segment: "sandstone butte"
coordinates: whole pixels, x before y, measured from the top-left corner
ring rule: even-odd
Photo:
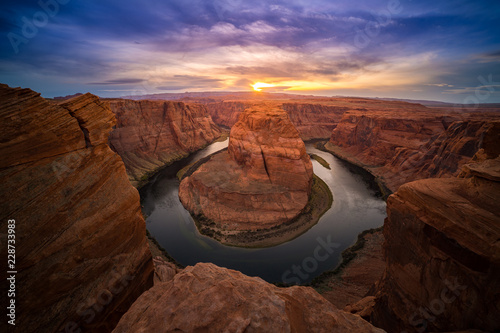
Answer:
[[[115,120],[107,105],[91,94],[85,94],[58,105],[50,103],[31,90],[0,85],[0,174],[1,184],[0,221],[2,257],[6,259],[7,220],[16,219],[16,327],[17,332],[55,332],[67,330],[76,332],[79,328],[94,332],[109,332],[139,295],[152,286],[153,263],[145,237],[145,222],[142,217],[137,190],[130,185],[121,158],[107,146],[107,139]],[[1,289],[1,295],[7,295],[7,290]]]
[[[361,300],[356,312],[363,313],[373,324],[390,332],[398,332],[402,330],[435,331],[456,331],[468,329],[477,329],[487,332],[497,332],[500,328],[500,281],[498,277],[500,273],[500,205],[500,144],[488,145],[478,151],[470,163],[464,165],[461,173],[456,178],[426,179],[404,184],[397,192],[389,197],[387,204],[388,217],[384,226],[386,271],[376,287],[372,301]],[[500,134],[500,127],[495,127],[496,135]]]
[[[179,197],[184,206],[195,216],[201,216],[213,222],[221,228],[233,231],[244,231],[271,228],[282,224],[296,217],[308,203],[312,182],[312,164],[299,134],[290,121],[286,112],[279,108],[262,105],[250,108],[240,115],[240,120],[231,128],[228,150],[213,156],[196,170],[182,180],[179,190]]]
[[[191,153],[204,147],[215,140],[221,135],[221,131],[213,122],[205,106],[193,103],[187,104],[181,102],[144,100],[140,101],[126,100],[110,100],[109,104],[117,120],[116,126],[109,136],[110,147],[121,156],[132,184],[136,186],[142,185],[150,174],[168,164],[185,157]]]
[[[91,94],[85,94],[61,103],[49,102],[30,90],[0,85],[0,154],[0,178],[2,182],[0,237],[2,244],[6,244],[7,219],[16,219],[16,279],[16,332],[31,332],[111,332],[121,318],[116,332],[171,332],[199,327],[200,331],[219,332],[224,328],[229,329],[246,327],[248,331],[317,332],[383,332],[357,316],[336,309],[312,289],[304,287],[278,288],[261,280],[209,264],[199,264],[180,271],[171,264],[155,260],[155,286],[151,288],[153,281],[153,262],[146,242],[144,221],[141,215],[138,192],[129,183],[122,160],[107,146],[107,136],[115,121],[108,105]],[[7,331],[6,322],[1,320],[1,331]],[[7,293],[2,283],[2,296]]]

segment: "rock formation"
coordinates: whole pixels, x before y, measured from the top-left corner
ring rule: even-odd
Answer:
[[[378,284],[371,316],[372,323],[391,332],[405,329],[423,332],[475,329],[492,332],[500,329],[500,282],[498,278],[500,271],[500,208],[498,204],[500,196],[500,162],[498,140],[493,146],[484,141],[484,148],[477,153],[472,163],[465,165],[460,178],[425,179],[405,184],[393,195],[389,197],[387,209],[388,217],[384,226],[386,270],[382,279]],[[499,135],[499,127],[491,135]]]
[[[383,330],[375,328],[358,316],[338,310],[311,288],[305,287],[278,288],[258,278],[246,276],[236,271],[218,267],[212,264],[200,263],[188,267],[168,281],[157,284],[139,298],[121,320],[113,333],[136,332],[285,332],[384,332]]]
[[[291,102],[283,103],[275,101],[273,102],[269,101],[287,112],[292,123],[299,132],[300,136],[303,140],[320,139],[326,139],[330,137],[332,131],[340,120],[343,114],[348,108],[344,106],[335,106],[328,102],[326,104],[306,102]],[[208,110],[215,123],[230,128],[237,122],[241,113],[246,109],[258,104],[258,102],[248,101],[225,101],[221,102],[214,102],[206,104]]]
[[[122,158],[132,183],[137,186],[141,185],[148,175],[167,164],[185,157],[189,154],[204,147],[219,137],[221,133],[219,129],[213,122],[205,107],[199,104],[185,104],[181,102],[159,101],[110,100],[110,106],[117,120],[116,128],[112,132],[109,138],[111,146]]]
[[[468,161],[478,150],[496,140],[492,135],[491,127],[496,126],[487,116],[462,114],[461,117],[452,114],[444,115],[439,110],[409,110],[368,112],[354,111],[346,112],[338,125],[333,131],[330,139],[325,148],[337,155],[363,167],[381,179],[391,191],[395,191],[401,185],[410,181],[431,177],[450,177],[457,176],[462,165]]]
[[[85,94],[60,104],[50,103],[29,89],[12,88],[0,84],[0,172],[1,186],[0,221],[2,257],[6,258],[7,221],[15,218],[16,252],[16,329],[20,332],[53,332],[66,330],[76,332],[79,328],[97,332],[109,332],[139,295],[152,285],[153,271],[151,256],[145,237],[145,222],[141,215],[138,192],[130,185],[121,158],[107,146],[107,137],[115,121],[107,105],[91,94]],[[1,295],[7,295],[6,290],[1,290]]]
[[[272,228],[290,220],[297,216],[307,204],[312,185],[312,164],[298,133],[283,110],[264,106],[249,109],[242,114],[238,123],[234,125],[231,131],[228,150],[213,156],[193,173],[184,178],[180,185],[179,196],[184,206],[196,216],[200,216],[214,222],[220,227],[238,231]]]

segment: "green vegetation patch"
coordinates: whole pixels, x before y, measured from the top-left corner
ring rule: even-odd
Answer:
[[[330,170],[331,170],[330,164],[328,162],[318,155],[314,154],[310,154],[311,158],[315,160],[319,163],[324,167]]]

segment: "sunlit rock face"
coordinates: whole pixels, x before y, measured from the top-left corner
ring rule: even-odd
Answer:
[[[145,223],[141,213],[139,194],[129,183],[122,159],[107,146],[107,136],[116,121],[107,104],[94,95],[86,94],[58,104],[49,102],[29,89],[12,88],[0,84],[0,161],[1,199],[0,244],[6,244],[7,219],[16,219],[16,307],[17,311],[16,332],[50,332],[69,331],[110,332],[121,316],[140,294],[153,285],[153,266],[149,249],[145,236]],[[1,295],[7,295],[7,290],[1,289]]]
[[[214,156],[181,182],[179,196],[185,207],[195,215],[199,215],[209,219],[222,226],[236,230],[250,230],[273,227],[296,217],[307,204],[312,184],[312,164],[297,130],[292,125],[286,112],[278,108],[262,105],[245,111],[231,130],[228,150]]]

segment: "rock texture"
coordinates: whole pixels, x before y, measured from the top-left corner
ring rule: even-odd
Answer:
[[[283,110],[262,105],[260,108],[249,109],[242,114],[238,123],[234,125],[231,131],[228,150],[213,156],[193,173],[184,178],[180,185],[179,196],[184,206],[195,215],[211,220],[221,227],[240,231],[274,227],[295,218],[307,204],[312,184],[312,164],[298,133]]]
[[[110,106],[117,119],[116,127],[110,135],[109,140],[111,146],[122,158],[132,183],[137,186],[142,184],[141,180],[145,180],[148,175],[167,164],[187,156],[188,154],[204,147],[219,137],[221,133],[219,129],[213,122],[205,107],[199,104],[186,104],[181,102],[161,101],[153,101],[111,100]]]
[[[31,90],[0,85],[0,174],[1,184],[0,221],[1,243],[6,244],[7,219],[16,219],[16,305],[17,309],[16,328],[20,332],[51,332],[84,329],[94,332],[110,332],[121,316],[141,293],[152,285],[152,261],[145,237],[145,223],[141,215],[138,192],[130,185],[121,158],[107,146],[107,137],[115,121],[107,105],[91,94],[86,94],[67,101],[60,105],[50,103]],[[7,259],[6,246],[2,246],[2,256]]]
[[[176,275],[172,280],[158,284],[141,296],[123,317],[113,332],[117,333],[134,332],[300,332],[383,332],[383,330],[375,328],[358,316],[338,310],[311,288],[303,287],[278,288],[258,278],[246,276],[239,272],[219,267],[212,264],[199,263],[193,267],[188,267]]]
[[[466,165],[461,178],[427,179],[405,184],[393,195],[389,197],[387,209],[388,215],[384,228],[385,243],[384,248],[387,267],[383,277],[378,286],[371,319],[373,324],[392,332],[404,329],[422,331],[449,331],[475,329],[492,332],[500,329],[500,279],[500,208],[498,204],[500,197],[500,158],[498,154],[498,143],[489,147],[485,142],[485,147],[477,154],[473,163]]]
[[[304,140],[319,139],[326,139],[330,137],[333,129],[335,129],[344,114],[349,108],[345,106],[327,105],[319,103],[283,103],[282,107],[289,115],[291,121],[299,132],[301,137]]]
[[[346,112],[338,125],[333,131],[330,140],[324,147],[335,154],[367,169],[382,180],[391,191],[395,191],[401,185],[410,181],[431,177],[453,177],[459,174],[462,166],[480,149],[485,145],[491,145],[499,139],[492,134],[498,132],[492,128],[499,126],[500,122],[489,120],[496,118],[491,116],[460,114],[461,117],[451,114],[445,115],[439,110],[412,110],[411,112],[405,109],[397,111],[382,111],[370,112],[352,111]]]

